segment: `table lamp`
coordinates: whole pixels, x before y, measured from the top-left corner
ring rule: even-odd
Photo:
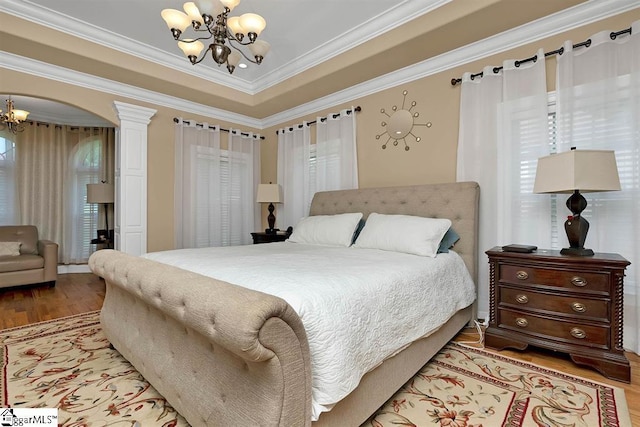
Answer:
[[[108,222],[108,204],[114,203],[114,188],[113,184],[107,184],[105,181],[100,183],[92,184],[87,184],[87,203],[95,203],[97,204],[101,203],[104,205],[105,217],[105,225],[107,238],[111,240],[111,235],[109,231]]]
[[[564,223],[565,229],[570,246],[561,250],[561,254],[579,256],[590,256],[594,254],[593,250],[584,248],[584,244],[589,227],[588,221],[579,214],[587,207],[587,202],[580,192],[600,192],[621,190],[614,150],[576,150],[574,146],[570,151],[546,156],[538,159],[537,168],[533,193],[573,193],[566,201],[566,206],[572,213]]]
[[[268,223],[268,227],[264,232],[268,234],[276,233],[275,224],[276,217],[273,213],[275,208],[273,203],[282,203],[283,199],[282,189],[280,185],[270,183],[268,184],[259,184],[256,198],[256,202],[261,203],[269,203],[268,209],[269,213],[267,219]]]

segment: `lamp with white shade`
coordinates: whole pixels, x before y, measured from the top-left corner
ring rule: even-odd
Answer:
[[[276,233],[275,224],[276,217],[273,213],[275,208],[273,203],[282,203],[283,201],[282,187],[278,184],[271,184],[259,184],[256,198],[256,202],[261,203],[269,203],[268,208],[269,214],[267,218],[268,223],[268,227],[264,232],[268,234]]]
[[[114,203],[114,188],[113,184],[108,184],[105,182],[100,182],[102,183],[87,184],[87,203],[103,204],[105,213],[105,226],[107,239],[111,240],[111,233],[109,232],[108,221],[108,204]],[[111,246],[111,242],[107,242],[109,248]]]
[[[561,254],[581,256],[590,256],[594,254],[593,250],[584,248],[584,244],[589,227],[589,222],[580,215],[587,206],[587,200],[579,193],[593,192],[616,191],[621,190],[617,166],[614,151],[608,150],[577,150],[573,147],[571,150],[563,153],[554,154],[538,159],[536,175],[533,193],[573,193],[567,200],[566,205],[573,215],[569,216],[564,225],[570,247],[561,250]]]

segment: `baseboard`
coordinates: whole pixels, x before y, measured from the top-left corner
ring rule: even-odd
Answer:
[[[488,325],[489,317],[489,313],[487,312],[479,311],[477,315],[478,321],[481,325],[486,326]]]
[[[68,265],[58,265],[57,270],[57,274],[83,273],[92,273],[87,264],[70,264]]]

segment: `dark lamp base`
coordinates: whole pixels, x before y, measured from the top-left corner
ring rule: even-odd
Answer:
[[[573,248],[569,247],[571,248],[564,248],[559,252],[563,255],[580,256],[593,256],[594,254],[593,250],[584,248]]]

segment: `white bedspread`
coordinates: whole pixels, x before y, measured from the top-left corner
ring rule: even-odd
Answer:
[[[313,386],[312,395],[314,420],[353,390],[364,374],[413,341],[434,331],[457,311],[471,304],[476,296],[473,282],[460,256],[452,251],[434,258],[370,249],[345,248],[306,245],[287,242],[231,247],[175,250],[146,254],[147,258],[284,298],[300,316],[307,333],[311,355]]]

